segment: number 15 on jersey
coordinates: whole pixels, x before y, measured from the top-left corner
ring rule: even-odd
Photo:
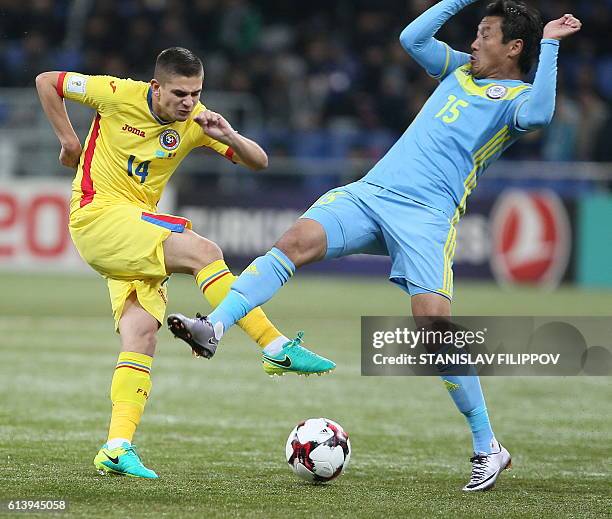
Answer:
[[[461,114],[460,109],[468,107],[469,103],[463,100],[459,99],[453,95],[448,96],[448,102],[436,116],[435,118],[439,118],[442,117],[442,120],[447,124],[452,124],[459,118]]]

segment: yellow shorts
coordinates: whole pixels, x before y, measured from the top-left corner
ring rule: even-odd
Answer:
[[[191,222],[185,218],[149,212],[137,206],[99,203],[94,202],[71,213],[69,228],[73,241],[83,259],[94,269],[107,279],[116,330],[126,301],[130,294],[135,290],[139,304],[162,324],[167,304],[167,288],[165,282],[168,277],[165,266],[163,250],[163,241],[173,232],[183,232],[185,228],[191,229]]]

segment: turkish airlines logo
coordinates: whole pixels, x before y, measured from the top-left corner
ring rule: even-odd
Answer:
[[[571,246],[571,230],[567,212],[560,198],[553,192],[540,192],[530,193],[519,191],[510,191],[500,197],[493,210],[491,220],[492,242],[491,268],[498,282],[505,284],[530,284],[554,286],[558,285],[566,271],[569,262]]]

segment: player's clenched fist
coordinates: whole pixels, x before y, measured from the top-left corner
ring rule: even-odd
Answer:
[[[59,157],[59,160],[62,165],[71,168],[77,168],[82,150],[81,143],[77,140],[77,141],[62,144],[62,146]]]
[[[224,138],[229,136],[235,132],[235,131],[226,119],[219,114],[210,110],[204,110],[194,117],[194,121],[201,126],[204,132],[211,137],[224,143]]]
[[[582,22],[571,14],[566,14],[559,19],[549,22],[545,27],[543,37],[549,39],[554,39],[561,40],[580,31],[582,27]]]

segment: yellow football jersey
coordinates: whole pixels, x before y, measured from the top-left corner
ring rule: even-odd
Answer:
[[[90,76],[69,72],[60,74],[57,86],[58,95],[88,105],[97,112],[86,140],[72,188],[71,212],[90,203],[94,200],[111,203],[128,202],[148,210],[155,211],[165,185],[182,160],[195,147],[206,146],[231,160],[234,151],[226,145],[206,135],[200,126],[191,119],[181,122],[166,123],[157,117],[152,108],[152,92],[148,83],[109,76]],[[199,101],[193,112],[192,117],[206,108]]]

